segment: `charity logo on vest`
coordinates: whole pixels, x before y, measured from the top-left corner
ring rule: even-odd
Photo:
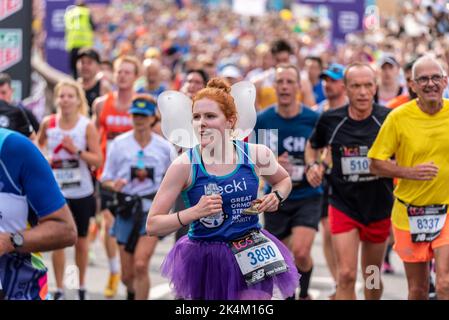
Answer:
[[[299,137],[289,136],[283,140],[283,148],[289,152],[304,152],[306,143],[306,139],[303,137]]]
[[[206,228],[210,229],[220,227],[224,222],[228,216],[222,211],[222,212],[216,214],[211,216],[205,217],[204,217],[199,220],[202,225]]]
[[[218,186],[219,193],[222,195],[225,194],[230,194],[236,192],[242,192],[247,190],[247,185],[244,177],[243,179],[242,177],[241,181],[232,180],[232,183],[227,184],[223,186]],[[208,185],[204,185],[204,194],[208,194],[207,186]]]
[[[132,125],[132,122],[129,116],[115,115],[109,115],[108,117],[107,115],[106,124],[109,126],[125,126]]]
[[[234,193],[246,191],[248,188],[244,177],[240,181],[233,179],[232,182],[225,185],[217,186],[218,193],[222,195],[224,194],[228,195]],[[242,211],[247,208],[251,205],[251,196],[249,197],[240,197],[231,199],[232,207],[232,218],[234,222],[236,218],[239,218]],[[224,223],[228,216],[225,212],[221,212],[214,215],[206,217],[199,219],[202,225],[207,228],[215,228],[219,227]],[[204,185],[204,194],[210,194],[208,189],[208,185]]]

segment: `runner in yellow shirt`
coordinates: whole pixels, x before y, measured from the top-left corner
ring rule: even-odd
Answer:
[[[436,263],[437,295],[438,299],[449,299],[449,221],[446,221],[449,196],[449,101],[442,98],[443,92],[449,82],[441,65],[434,59],[426,55],[416,61],[412,70],[412,89],[417,93],[418,98],[392,111],[384,123],[368,155],[372,159],[371,170],[373,174],[390,177],[398,177],[399,181],[395,193],[396,199],[392,211],[392,218],[395,241],[394,248],[404,263],[409,289],[409,299],[428,299],[429,273],[428,263],[434,256]],[[395,161],[389,161],[394,155]]]

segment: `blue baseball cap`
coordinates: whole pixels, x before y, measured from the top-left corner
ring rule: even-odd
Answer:
[[[131,107],[128,112],[131,114],[137,114],[147,116],[152,116],[156,114],[156,105],[152,102],[146,99],[138,98],[133,100]]]
[[[345,67],[343,65],[335,63],[333,63],[329,65],[329,67],[320,74],[320,78],[327,77],[328,77],[334,80],[340,80],[344,78]]]

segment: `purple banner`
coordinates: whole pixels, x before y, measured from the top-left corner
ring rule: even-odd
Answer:
[[[328,7],[331,13],[332,25],[332,42],[341,42],[345,40],[345,34],[363,31],[363,22],[365,11],[365,1],[361,0],[298,0],[298,3],[312,5],[324,5]]]
[[[342,1],[338,2],[334,0],[331,7],[332,23],[332,38],[334,42],[344,41],[346,34],[351,33],[363,31],[363,22],[365,11],[365,2],[360,0],[346,1]]]
[[[46,11],[45,28],[47,35],[45,43],[46,60],[52,67],[68,74],[69,74],[69,56],[65,49],[65,42],[64,38],[65,32],[64,14],[67,7],[74,4],[76,0],[46,0]],[[111,0],[87,0],[86,4],[110,4]]]
[[[65,49],[65,42],[64,38],[65,30],[64,17],[65,11],[68,6],[73,4],[73,0],[46,0],[46,9],[45,28],[47,35],[46,34],[45,49],[47,63],[56,69],[69,74],[69,59],[68,54]]]

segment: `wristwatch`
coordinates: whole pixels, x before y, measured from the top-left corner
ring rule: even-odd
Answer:
[[[279,201],[279,203],[281,203],[285,200],[284,199],[280,194],[278,190],[274,190],[273,193],[275,194]]]
[[[22,234],[18,232],[16,233],[12,233],[10,236],[11,243],[12,243],[15,249],[22,247],[24,243],[24,238]]]
[[[307,174],[308,170],[312,167],[316,165],[320,165],[321,164],[317,161],[313,161],[315,162],[310,163],[305,166],[305,168],[304,172]]]

